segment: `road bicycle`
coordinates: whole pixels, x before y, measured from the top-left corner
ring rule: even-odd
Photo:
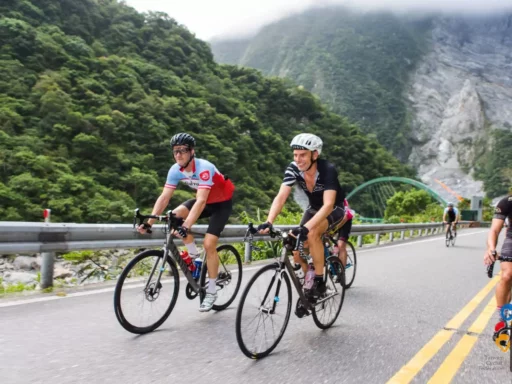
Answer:
[[[263,358],[272,352],[281,340],[288,324],[292,305],[292,296],[291,281],[297,292],[298,298],[295,308],[295,314],[300,318],[311,314],[316,325],[322,329],[330,328],[338,317],[343,304],[345,293],[345,275],[343,266],[337,255],[333,254],[331,247],[325,246],[325,255],[324,279],[327,287],[325,294],[315,302],[310,302],[306,297],[301,280],[289,258],[293,250],[299,250],[301,257],[305,257],[303,253],[303,243],[299,237],[295,238],[287,233],[271,227],[270,236],[274,238],[278,237],[282,244],[281,256],[276,262],[263,266],[249,281],[243,292],[237,309],[236,324],[236,336],[239,347],[246,356],[254,359]],[[245,240],[252,248],[253,236],[257,231],[250,222],[246,233]],[[256,341],[256,333],[261,330],[266,334],[260,341]],[[255,335],[250,334],[251,326],[256,326]],[[267,327],[271,335],[267,337],[266,333]]]
[[[171,313],[176,303],[179,291],[180,281],[177,264],[188,282],[185,291],[187,298],[191,300],[199,296],[201,303],[205,296],[208,283],[207,258],[204,249],[200,257],[188,264],[183,259],[173,239],[173,232],[183,223],[183,219],[177,217],[170,211],[165,215],[142,215],[136,208],[134,218],[134,226],[143,224],[146,219],[153,219],[166,223],[163,229],[165,236],[163,248],[159,250],[149,249],[138,253],[124,268],[116,284],[114,295],[114,306],[116,317],[123,328],[132,333],[141,334],[151,332],[164,323]],[[227,308],[234,300],[239,290],[242,278],[242,261],[238,251],[231,245],[224,244],[217,248],[219,259],[219,271],[216,283],[218,298],[212,309],[219,311]],[[147,309],[151,312],[155,311],[157,315],[145,314]],[[135,296],[135,300],[129,300],[131,296]]]
[[[444,223],[448,225],[448,230],[446,233],[445,241],[446,247],[449,247],[451,242],[452,247],[453,246],[455,245],[456,236],[457,236],[456,232],[453,232],[452,234],[452,223]]]

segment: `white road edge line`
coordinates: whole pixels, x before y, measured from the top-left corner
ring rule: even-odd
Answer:
[[[113,292],[116,287],[110,287],[106,288],[98,289],[88,291],[71,293],[64,296],[53,296],[38,298],[13,301],[4,303],[0,303],[0,308],[10,307],[19,305],[43,302],[86,296],[104,293]],[[439,235],[438,237],[423,240],[413,241],[401,244],[391,245],[387,245],[383,247],[377,247],[365,250],[363,249],[356,248],[356,253],[359,254],[373,251],[417,244],[434,241],[439,241]],[[471,235],[488,232],[488,230],[480,231],[463,234],[458,234],[457,237],[459,237]],[[135,284],[124,288],[127,289],[135,289],[143,286],[143,284]],[[262,266],[244,268],[243,271],[250,271],[259,269]],[[179,282],[186,281],[186,277],[182,277]]]

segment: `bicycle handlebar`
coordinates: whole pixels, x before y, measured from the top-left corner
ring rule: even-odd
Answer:
[[[283,231],[275,228],[271,225],[269,228],[269,235],[273,238],[277,237],[277,236],[281,237],[285,246],[289,245],[287,248],[291,250],[298,250],[302,253],[304,242],[301,238],[301,235],[297,236],[295,243],[294,245],[292,239],[294,239],[294,236],[290,236]],[[246,235],[246,239],[249,232],[251,235],[251,241],[252,239],[252,235],[258,233],[258,229],[254,228],[253,223],[249,223]]]
[[[182,219],[177,217],[170,209],[166,215],[142,215],[139,208],[134,209],[134,219],[133,226],[137,225],[137,220],[139,221],[139,225],[147,224],[144,221],[148,219],[153,219],[167,223],[168,223],[171,228],[174,228],[179,226]],[[152,233],[151,229],[146,228],[147,233]]]

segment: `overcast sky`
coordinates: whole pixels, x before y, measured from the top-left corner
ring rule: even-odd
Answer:
[[[362,8],[367,10],[386,9],[397,11],[416,11],[416,10],[475,13],[499,11],[512,9],[512,0],[369,0],[260,0],[256,1],[240,0],[124,0],[140,12],[152,10],[165,12],[192,31],[199,39],[208,40],[215,36],[235,37],[250,34],[265,24],[279,19],[295,12],[299,12],[312,6],[335,4],[357,4],[356,8]]]

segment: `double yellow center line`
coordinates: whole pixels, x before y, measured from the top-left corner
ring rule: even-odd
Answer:
[[[439,331],[419,352],[388,381],[387,384],[402,384],[409,383],[419,372],[439,351],[451,338],[457,330],[485,298],[493,289],[501,277],[497,275],[459,312],[447,323],[443,330]],[[447,357],[428,383],[449,383],[453,378],[460,366],[471,350],[477,340],[477,335],[481,333],[487,324],[495,310],[496,306],[495,298],[493,297],[479,316],[471,326],[468,331],[471,335],[466,334],[459,342]]]

